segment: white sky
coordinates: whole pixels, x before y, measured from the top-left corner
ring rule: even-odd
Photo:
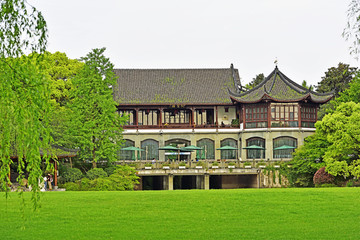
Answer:
[[[48,50],[64,52],[71,58],[78,58],[87,54],[92,48],[107,47],[106,55],[114,63],[116,68],[228,68],[232,62],[237,69],[238,68],[243,85],[260,73],[264,73],[266,77],[274,68],[274,60],[278,58],[278,67],[286,75],[300,84],[304,80],[313,85],[319,82],[327,69],[343,62],[355,66],[360,65],[349,53],[349,44],[341,35],[347,20],[346,11],[350,0],[203,0],[62,0],[29,0],[29,2],[40,10],[47,21],[49,29],[49,43]]]

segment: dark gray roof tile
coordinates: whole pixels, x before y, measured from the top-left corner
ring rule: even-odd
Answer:
[[[227,69],[114,69],[115,73],[118,77],[118,86],[114,88],[114,98],[117,103],[122,104],[198,104],[215,104],[232,103],[228,93],[228,88],[232,91],[236,92],[236,88],[234,83],[232,70],[229,68]],[[238,70],[234,69],[236,83],[240,81]]]

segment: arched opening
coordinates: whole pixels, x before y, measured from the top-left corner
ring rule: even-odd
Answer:
[[[235,150],[222,150],[221,153],[221,159],[236,159],[237,157],[237,151]],[[237,140],[230,138],[226,138],[228,139],[225,139],[220,142],[220,147],[229,146],[233,147],[238,148],[238,144]]]
[[[292,158],[292,153],[293,153],[295,148],[297,148],[297,139],[292,137],[280,137],[273,139],[273,158],[275,159],[288,158]]]
[[[135,151],[124,151],[120,150],[118,156],[120,161],[121,160],[135,160]],[[127,139],[125,139],[125,141],[122,147],[123,148],[129,147],[133,146],[133,147],[135,146],[135,142],[131,140]]]
[[[253,137],[255,138],[250,138],[246,140],[247,159],[265,159],[265,139],[257,137]]]
[[[178,159],[178,157],[179,151],[165,151],[165,159],[166,161],[171,160],[175,160],[179,159],[181,161],[186,161],[190,160],[190,152],[184,152],[180,151],[180,155]],[[166,147],[167,146],[170,145],[178,148],[185,147],[190,145],[190,141],[185,139],[171,139],[165,142]]]
[[[203,150],[199,151],[197,151],[197,158],[200,159],[215,159],[215,147],[214,140],[206,138],[205,138],[198,141],[197,142],[197,146],[203,148]]]
[[[140,154],[142,154],[141,159],[144,160],[149,160],[153,159],[158,160],[159,158],[159,149],[158,151],[159,146],[159,142],[153,139],[147,139],[141,142],[141,148],[146,151],[144,151]]]

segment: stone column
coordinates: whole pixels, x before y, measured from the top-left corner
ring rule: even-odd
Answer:
[[[210,180],[209,176],[210,178],[209,174],[204,174],[204,188],[205,190],[209,190],[210,188]]]
[[[196,189],[204,189],[204,177],[201,175],[197,175],[196,178]]]
[[[169,174],[168,177],[168,190],[173,190],[173,176],[174,178],[173,174]]]

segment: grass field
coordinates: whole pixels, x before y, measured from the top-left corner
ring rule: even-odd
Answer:
[[[16,193],[12,193],[7,201],[1,192],[0,208],[1,218],[0,239],[143,239],[360,239],[360,188],[328,188],[326,189],[259,189],[213,190],[208,191],[200,190],[116,192],[47,192],[42,195],[42,208],[37,212],[32,212],[30,205],[25,210],[26,219],[22,219],[19,209],[21,205],[20,200]],[[30,194],[26,193],[25,197],[29,205]]]

